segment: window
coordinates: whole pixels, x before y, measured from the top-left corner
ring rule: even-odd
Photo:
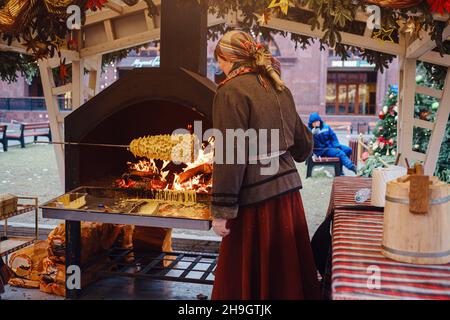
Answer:
[[[376,72],[329,72],[328,75],[326,101],[326,114],[353,114],[360,115],[375,114],[376,104]]]

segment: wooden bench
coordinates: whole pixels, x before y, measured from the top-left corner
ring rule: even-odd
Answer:
[[[50,126],[49,122],[41,122],[37,123],[20,123],[20,134],[7,134],[6,137],[8,141],[11,140],[19,141],[21,145],[21,148],[25,148],[25,137],[34,137],[34,142],[36,142],[39,137],[44,137],[48,138],[51,143],[51,133]]]
[[[313,155],[308,158],[306,162],[307,168],[307,173],[306,178],[308,178],[312,176],[313,168],[316,166],[334,166],[335,174],[335,176],[340,176],[342,173],[342,165],[340,159],[336,157],[321,157],[313,156]]]
[[[8,150],[8,145],[6,136],[7,126],[8,125],[0,125],[0,143],[2,143],[4,152],[7,152]]]
[[[371,129],[370,124],[369,122],[365,121],[354,121],[351,123],[350,130],[350,134],[353,134],[353,131],[356,130],[356,134],[370,134]]]

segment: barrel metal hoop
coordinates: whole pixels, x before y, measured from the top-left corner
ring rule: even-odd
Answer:
[[[389,196],[386,195],[385,200],[389,202],[402,204],[409,205],[409,203],[410,203],[408,199],[397,198]],[[437,205],[446,203],[450,201],[450,195],[445,197],[430,200],[429,205]]]
[[[382,249],[387,252],[398,255],[411,257],[420,258],[438,258],[443,257],[450,256],[450,250],[443,252],[439,252],[421,253],[405,251],[395,249],[387,247],[384,245],[382,245]]]

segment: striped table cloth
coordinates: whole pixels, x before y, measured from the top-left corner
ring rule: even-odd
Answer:
[[[370,195],[368,200],[363,203],[357,203],[355,200],[355,196],[356,192],[362,189],[371,189],[372,179],[370,178],[354,176],[341,176],[335,178],[332,186],[330,202],[328,210],[328,214],[332,213],[335,209],[352,207],[359,206],[370,206]]]
[[[383,212],[368,210],[337,209],[334,213],[332,255],[332,296],[333,300],[354,299],[443,299],[450,300],[450,265],[415,265],[398,262],[385,257],[381,253],[381,249],[383,222]]]

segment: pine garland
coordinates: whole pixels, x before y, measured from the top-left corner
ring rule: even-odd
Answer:
[[[283,18],[309,24],[312,30],[319,29],[324,32],[323,38],[317,40],[301,35],[291,34],[291,39],[295,44],[296,48],[304,49],[316,41],[320,41],[320,47],[323,51],[328,47],[334,48],[337,54],[344,60],[348,58],[348,51],[360,50],[364,58],[371,63],[375,64],[377,70],[383,71],[393,59],[392,55],[382,53],[371,50],[362,50],[358,48],[341,44],[342,32],[357,32],[361,27],[361,23],[355,19],[358,10],[365,11],[369,1],[357,0],[289,0],[290,7],[287,15],[275,10],[275,15],[282,15]],[[35,58],[53,56],[59,49],[58,39],[65,39],[67,31],[65,24],[67,18],[66,14],[49,14],[44,2],[40,0],[36,2],[32,17],[29,21],[18,30],[13,32],[2,32],[0,27],[0,38],[9,42],[16,40],[24,42],[31,50]],[[450,49],[448,43],[442,41],[442,33],[446,24],[441,21],[434,21],[429,1],[425,1],[418,6],[410,8],[396,9],[381,7],[381,22],[383,27],[394,29],[397,35],[400,31],[398,22],[413,23],[418,26],[418,30],[423,30],[429,33],[436,42],[437,49],[441,54],[450,53]],[[270,30],[259,24],[258,18],[254,13],[263,14],[268,12],[268,7],[272,0],[197,0],[199,4],[207,6],[209,13],[218,17],[225,17],[231,10],[242,12],[243,20],[239,26],[244,30],[267,35],[271,33],[287,36],[286,32]],[[72,3],[84,8],[91,8],[96,10],[105,4],[106,0],[73,0]],[[225,25],[212,27],[208,31],[208,38],[215,39],[228,30]],[[149,8],[149,14],[153,16],[159,14],[159,9],[152,0],[144,0]],[[0,0],[0,11],[4,6],[9,0]],[[130,0],[126,2],[131,5],[137,1]],[[187,1],[179,0],[180,7]],[[17,60],[14,66],[21,61]]]

